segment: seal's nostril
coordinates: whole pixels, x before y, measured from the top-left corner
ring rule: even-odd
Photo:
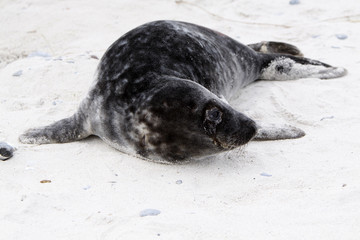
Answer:
[[[251,136],[251,140],[254,136],[255,137],[256,134],[258,129],[257,130],[257,126],[255,124],[251,127],[250,132]]]
[[[249,141],[256,135],[257,131],[257,127],[256,123],[252,120],[250,120],[246,122],[246,127],[244,133],[244,141],[247,142]]]
[[[247,142],[251,140],[255,135],[256,133],[256,128],[255,126],[252,126],[248,127],[248,128],[245,134],[245,141]]]

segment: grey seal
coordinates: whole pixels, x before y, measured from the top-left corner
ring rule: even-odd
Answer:
[[[294,127],[274,128],[263,128],[248,117],[232,108],[226,100],[249,84],[257,80],[286,80],[310,77],[326,79],[340,77],[346,74],[346,70],[317,61],[301,57],[301,52],[294,46],[286,43],[264,42],[248,45],[244,45],[225,35],[210,29],[189,23],[174,21],[158,21],[145,24],[130,31],[121,37],[110,46],[100,61],[95,81],[87,96],[81,103],[77,112],[72,116],[44,127],[29,130],[19,137],[20,142],[32,144],[63,143],[79,140],[92,135],[98,136],[107,143],[120,151],[154,161],[167,162],[182,162],[204,157],[233,149],[247,143],[251,140],[273,140],[303,137],[305,133],[301,130]]]

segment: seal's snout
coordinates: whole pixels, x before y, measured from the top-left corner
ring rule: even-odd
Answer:
[[[248,142],[254,138],[258,130],[257,125],[254,121],[247,117],[243,115],[241,115],[239,124],[238,135],[237,133],[238,139],[238,144],[241,145],[248,143]]]
[[[228,149],[232,149],[248,143],[248,142],[254,138],[258,130],[257,125],[254,121],[243,114],[235,111],[230,111],[223,116],[226,116],[223,123],[217,129],[217,133],[216,137],[219,143],[223,143],[220,145]]]

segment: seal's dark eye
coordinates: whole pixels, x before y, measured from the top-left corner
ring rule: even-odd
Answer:
[[[217,123],[221,122],[222,113],[218,108],[214,107],[215,108],[212,108],[208,110],[206,110],[206,119],[215,123]]]

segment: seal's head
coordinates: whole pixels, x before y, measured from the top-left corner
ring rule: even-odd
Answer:
[[[199,158],[235,148],[249,142],[255,135],[257,130],[255,122],[235,110],[229,105],[222,101],[215,95],[197,83],[185,80],[173,80],[165,83],[137,113],[136,118],[138,122],[136,125],[141,127],[137,129],[137,140],[136,148],[138,153],[145,157],[164,161],[177,162],[189,160],[193,158]]]

